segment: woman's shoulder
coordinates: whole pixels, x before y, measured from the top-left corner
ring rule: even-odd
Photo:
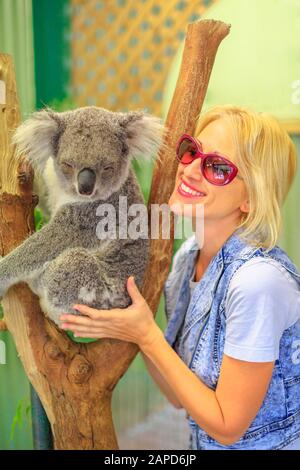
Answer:
[[[226,320],[226,342],[225,353],[241,360],[260,361],[276,360],[279,356],[279,343],[284,330],[295,324],[300,318],[300,288],[298,283],[287,269],[278,260],[257,256],[246,261],[234,274],[230,282],[226,299],[224,312]]]
[[[298,283],[287,269],[277,260],[258,256],[247,260],[234,274],[229,284],[226,300],[226,307],[227,313],[237,311],[240,307],[245,309],[253,307],[258,311],[266,309],[274,312],[280,310],[282,316],[286,315],[291,317],[294,320],[300,317],[300,288]]]
[[[243,286],[247,288],[247,291],[250,288],[257,290],[267,287],[273,289],[291,286],[298,288],[298,284],[289,271],[278,261],[272,258],[260,256],[255,256],[244,262],[234,274],[229,285],[231,289],[239,286]]]
[[[287,270],[276,260],[257,256],[246,261],[234,274],[230,283],[224,311],[226,322],[226,334],[224,352],[228,355],[240,360],[261,362],[276,360],[279,356],[279,346],[282,335],[285,330],[299,321],[300,317],[300,291],[299,284]]]
[[[267,282],[271,284],[275,283],[279,281],[284,282],[286,281],[292,283],[292,284],[297,283],[291,274],[280,262],[275,259],[268,257],[258,256],[249,259],[243,263],[241,267],[237,270],[233,277],[233,281],[242,280],[247,280],[254,278],[256,282],[260,281],[264,283]]]

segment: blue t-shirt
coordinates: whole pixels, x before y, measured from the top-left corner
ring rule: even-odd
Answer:
[[[257,362],[266,362],[276,360],[279,356],[279,343],[284,330],[294,324],[300,317],[300,293],[297,282],[293,278],[276,260],[257,257],[245,262],[233,276],[229,286],[225,307],[226,325],[224,353],[229,356],[241,360]],[[197,283],[193,281],[195,270],[190,279],[190,287],[192,291]]]

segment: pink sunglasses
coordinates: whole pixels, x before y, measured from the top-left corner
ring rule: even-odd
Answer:
[[[195,138],[187,134],[183,134],[180,138],[177,144],[176,153],[176,157],[181,164],[187,165],[199,158],[201,159],[200,167],[203,175],[206,180],[212,184],[219,186],[225,185],[229,183],[234,179],[238,172],[238,168],[234,164],[224,157],[216,153],[211,153],[205,154],[202,150],[199,144]]]

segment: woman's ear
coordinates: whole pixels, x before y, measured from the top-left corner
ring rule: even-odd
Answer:
[[[249,200],[247,200],[243,202],[240,206],[240,208],[241,212],[248,213],[250,210],[250,204]]]

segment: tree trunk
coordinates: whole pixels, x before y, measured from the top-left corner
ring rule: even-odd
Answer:
[[[229,34],[230,26],[222,22],[213,20],[201,20],[188,25],[186,38],[181,67],[175,90],[165,124],[167,132],[162,149],[159,153],[160,157],[156,162],[153,174],[152,183],[148,207],[149,219],[149,226],[151,218],[151,205],[167,203],[173,190],[178,163],[175,157],[176,144],[180,136],[185,133],[192,134],[202,107],[205,97],[216,54],[220,43]],[[149,265],[143,291],[148,302],[154,312],[156,311],[172,258],[173,239],[151,239],[151,245]],[[172,220],[172,228],[174,225],[174,220]]]
[[[112,391],[138,352],[137,345],[116,340],[105,339],[89,344],[75,343],[42,314],[37,298],[23,282],[10,288],[2,302],[5,314],[5,322],[15,341],[17,349],[29,379],[41,399],[51,425],[56,449],[117,449],[118,445],[112,420],[111,405]],[[151,216],[151,204],[167,202],[172,191],[177,166],[174,158],[175,142],[181,133],[192,131],[203,102],[218,45],[228,33],[229,26],[212,20],[199,22],[189,25],[180,75],[166,123],[170,131],[165,140],[166,150],[159,152],[164,164],[157,160],[154,172],[149,205],[149,216]],[[9,55],[0,54],[0,79],[5,83],[6,91],[4,103],[0,103],[0,147],[2,165],[0,169],[1,196],[0,201],[1,218],[0,223],[0,233],[3,256],[12,250],[34,231],[33,211],[38,199],[32,194],[33,172],[26,160],[17,161],[10,143],[10,134],[18,126],[20,119],[13,64]],[[164,282],[168,273],[172,252],[172,240],[151,240],[151,256],[142,292],[154,313],[157,309]]]

